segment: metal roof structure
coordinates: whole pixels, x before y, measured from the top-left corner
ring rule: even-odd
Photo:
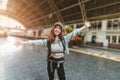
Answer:
[[[90,20],[90,21],[103,19],[114,18],[120,17],[120,0],[8,0],[7,6],[6,10],[0,10],[0,14],[3,14],[13,18],[20,22],[27,28],[45,27],[47,27],[51,26],[54,22],[59,21],[63,22],[65,24],[79,23],[79,22],[83,21],[82,8],[80,6],[80,2],[83,1],[84,7],[86,9],[84,9],[88,20]]]

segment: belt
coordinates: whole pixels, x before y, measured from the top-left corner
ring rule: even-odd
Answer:
[[[52,64],[55,63],[57,63],[57,68],[61,67],[60,66],[60,63],[64,63],[64,58],[57,59],[53,58],[52,58],[48,60],[50,63],[51,72],[53,72],[53,68]]]

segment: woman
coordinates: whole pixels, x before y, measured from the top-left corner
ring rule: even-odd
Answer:
[[[48,38],[48,39],[32,40],[25,41],[21,41],[16,43],[17,46],[22,45],[30,44],[34,44],[36,45],[48,47],[48,64],[47,68],[48,72],[49,80],[54,80],[54,73],[56,68],[58,74],[59,80],[65,80],[64,64],[64,56],[65,54],[69,54],[68,45],[69,41],[75,36],[80,33],[80,31],[86,28],[86,27],[90,27],[90,23],[89,22],[85,22],[83,26],[83,27],[80,28],[75,30],[69,34],[65,36],[63,34],[64,27],[62,23],[58,22],[56,22],[51,30],[51,32]]]

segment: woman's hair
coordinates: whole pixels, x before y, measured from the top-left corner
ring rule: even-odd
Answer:
[[[52,42],[55,41],[56,36],[54,32],[54,30],[56,26],[60,26],[61,32],[58,36],[60,40],[63,40],[63,36],[64,38],[62,27],[59,25],[54,25],[52,29],[51,30],[50,34],[48,38],[48,41]]]

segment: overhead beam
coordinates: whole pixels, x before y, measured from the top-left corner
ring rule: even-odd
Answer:
[[[22,16],[24,17],[28,14],[32,13],[35,9],[39,7],[47,1],[48,0],[43,0],[39,5],[35,6],[33,6],[31,10],[28,11],[26,15]],[[27,0],[23,1],[26,2],[27,4],[29,3],[25,1]],[[22,13],[21,12],[21,14],[22,14]]]
[[[25,17],[20,18],[25,22],[28,22],[27,24],[29,25],[31,25],[31,23],[29,23],[29,20],[33,18],[36,18],[36,16],[35,15],[30,15],[28,18],[24,19]],[[30,2],[29,3],[26,1],[23,2],[26,3],[27,5],[30,6],[31,8],[34,8],[34,9],[32,9],[32,12],[35,9],[37,13],[38,11],[34,8],[33,4],[35,5],[33,2],[30,3]],[[41,22],[39,22],[39,25],[38,24],[35,24],[35,26],[39,26],[42,25],[43,26],[43,24]],[[44,1],[42,2],[42,4],[39,5],[39,6],[42,5]],[[19,14],[22,15],[22,13]],[[42,20],[45,21],[45,19]],[[41,13],[39,12],[39,13]],[[25,10],[24,11],[25,11]],[[30,13],[29,13],[30,14]],[[28,16],[28,15],[27,15]],[[47,23],[46,24],[47,24]]]
[[[59,10],[55,4],[53,0],[48,0],[48,2],[51,8],[54,12],[59,12],[57,13],[56,14],[58,21],[62,22],[64,25],[64,21],[62,16],[60,12],[59,11]],[[53,15],[52,12],[51,15]]]
[[[106,4],[102,6],[96,7],[88,10],[86,11],[91,11],[95,10],[106,7],[114,5],[120,4],[120,1],[117,2]]]
[[[87,10],[88,11],[97,10],[95,9],[103,8],[109,6],[115,5],[120,3],[120,1],[119,1],[117,2],[116,2],[109,4],[98,7]],[[79,5],[79,3],[75,3],[77,4],[74,4],[65,8],[64,8],[58,11],[60,12],[64,11],[65,10],[69,9],[78,5]],[[57,11],[53,12],[53,15],[59,12]],[[42,3],[46,2],[44,0],[41,4],[42,6]],[[34,10],[35,8],[30,11],[30,12]],[[47,16],[49,16],[48,14]],[[39,4],[39,6],[40,6],[40,5]],[[36,7],[37,7],[37,6],[36,5]],[[28,13],[29,13],[29,12],[28,11]],[[22,14],[22,13],[21,12],[21,14]],[[45,15],[45,17],[46,17],[46,16]]]
[[[103,5],[103,6],[90,9],[87,10],[87,12],[95,10],[102,8],[103,8],[107,7],[111,5],[111,6],[117,4],[115,5],[120,4],[120,2],[116,3],[117,2],[113,3],[109,5],[110,4],[106,5]],[[81,13],[79,12],[75,13],[68,15],[62,17],[65,18],[70,16],[73,16]]]
[[[93,8],[86,11],[89,11],[95,10],[109,6],[116,5],[116,4],[120,4],[120,1],[116,2],[105,5],[95,8]],[[76,4],[73,5],[69,6],[58,11],[53,12],[53,14],[55,14],[59,12],[61,12],[68,9],[73,8],[70,6],[74,6],[75,8]],[[35,21],[40,20],[40,18],[43,19],[44,19],[44,18],[49,16],[49,14],[47,15],[41,17],[43,18],[40,17],[39,19],[35,19],[32,21],[37,20]],[[78,2],[77,5],[79,5]],[[25,18],[24,16],[23,20]],[[22,18],[21,17],[21,19],[22,19]]]
[[[116,18],[120,17],[120,12],[117,12],[119,13],[105,15],[93,17],[88,18],[88,20],[92,21],[96,20],[100,20],[109,19]],[[67,21],[64,23],[68,24],[73,23],[77,23],[82,22],[82,19],[78,19],[78,20]]]
[[[43,18],[45,19],[42,19],[45,24],[47,25],[51,25],[50,20],[49,22],[47,18]],[[39,10],[39,14],[44,15],[43,11],[40,9]],[[32,1],[31,4],[34,4],[35,5]],[[44,26],[43,24],[42,26]],[[43,2],[42,1],[42,3],[43,3]],[[30,5],[30,4],[29,3],[29,5]],[[33,7],[33,6],[32,5],[32,7]],[[35,15],[34,14],[34,16],[35,16]],[[29,21],[29,20],[28,19],[28,21]],[[30,22],[30,24],[31,24],[31,23]]]
[[[66,7],[58,11],[60,12],[64,11],[73,7],[77,6],[78,4],[77,2],[76,4]],[[29,22],[34,22],[41,19],[49,16],[49,14],[48,14],[44,16],[42,16],[40,17]],[[59,12],[57,11],[56,11],[52,13],[53,15]]]
[[[78,0],[78,1],[80,8],[82,16],[83,22],[86,21],[87,21],[87,17],[85,8],[84,3],[84,1],[82,0]]]
[[[72,5],[59,10],[59,12],[65,11],[66,10],[74,7],[79,5],[79,3],[74,4]],[[117,4],[119,4],[120,2],[120,1],[112,3],[110,5],[108,4],[101,6],[102,7],[101,8],[114,5]],[[41,19],[49,16],[49,13],[48,15],[42,16],[38,18],[31,21],[29,22],[34,22]],[[96,7],[98,8],[95,8],[87,10],[88,11],[90,11],[95,10],[100,8],[100,7]],[[52,13],[53,15],[57,13],[58,13],[58,11],[56,11]]]

